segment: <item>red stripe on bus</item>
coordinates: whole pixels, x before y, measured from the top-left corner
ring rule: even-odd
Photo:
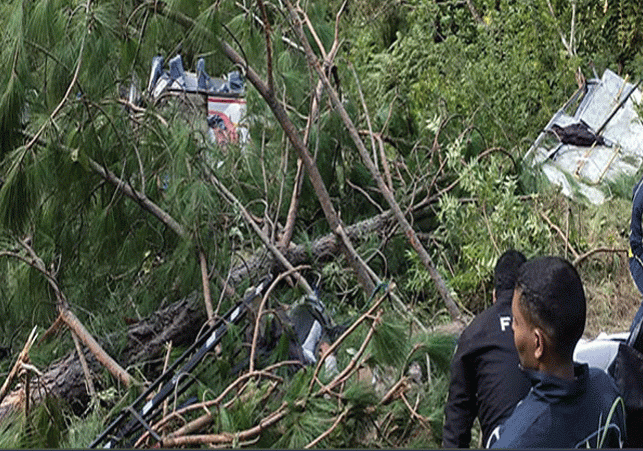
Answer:
[[[245,104],[247,100],[243,99],[238,99],[222,98],[208,97],[208,102],[226,103],[230,103]]]

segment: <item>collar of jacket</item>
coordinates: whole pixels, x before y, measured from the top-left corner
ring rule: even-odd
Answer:
[[[504,290],[497,291],[496,294],[496,303],[500,304],[504,304],[506,303],[511,304],[514,290],[512,289],[502,289]]]
[[[574,372],[575,376],[573,380],[562,379],[551,375],[533,370],[524,370],[531,381],[533,395],[549,403],[555,403],[580,396],[585,393],[588,381],[589,373],[589,366],[585,363],[574,363]]]

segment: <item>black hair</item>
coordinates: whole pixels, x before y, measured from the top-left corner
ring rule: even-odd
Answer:
[[[515,286],[520,265],[526,261],[526,257],[521,252],[511,249],[502,254],[497,261],[494,271],[494,287],[497,292],[505,290],[513,290]]]
[[[584,330],[586,317],[586,300],[580,276],[571,263],[559,257],[548,256],[536,258],[525,263],[520,267],[516,287],[521,293],[519,305],[524,316],[533,326],[541,327],[553,342],[554,353],[560,358],[571,359],[573,355],[573,351]]]

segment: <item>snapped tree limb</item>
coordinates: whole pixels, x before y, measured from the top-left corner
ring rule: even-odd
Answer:
[[[302,160],[318,200],[330,227],[338,235],[344,253],[350,266],[355,272],[358,280],[368,295],[373,292],[375,285],[366,268],[366,264],[359,256],[345,234],[340,233],[344,227],[331,201],[330,197],[317,166],[295,125],[290,118],[284,107],[275,94],[248,62],[224,40],[220,40],[219,44],[222,51],[229,60],[235,64],[245,68],[246,77],[264,99],[295,149]],[[156,13],[162,14],[187,28],[199,26],[192,19],[180,13],[155,2],[148,2],[148,8]]]
[[[104,365],[106,369],[126,386],[130,385],[133,379],[113,358],[106,353],[71,310],[64,294],[61,290],[56,280],[55,275],[45,267],[44,263],[37,255],[25,239],[21,243],[29,254],[29,258],[14,252],[6,251],[0,252],[0,256],[8,256],[16,258],[26,263],[34,268],[44,275],[55,294],[59,313],[63,321],[92,352],[99,361]]]
[[[348,130],[365,165],[375,180],[380,191],[386,200],[413,248],[415,249],[434,282],[451,316],[454,320],[461,317],[461,313],[450,292],[444,280],[437,270],[430,256],[419,240],[394,197],[393,194],[384,181],[379,171],[372,161],[355,125],[354,125],[342,103],[336,90],[330,82],[323,67],[314,53],[303,30],[301,15],[305,16],[305,12],[295,8],[289,0],[285,0],[294,28],[306,53],[309,65],[315,70],[322,81],[335,108]]]
[[[37,332],[36,334],[37,327],[34,327],[31,332],[26,342],[15,363],[5,381],[0,389],[0,404],[4,399],[13,381],[21,368],[21,365],[29,361],[29,352],[34,342],[37,337]]]

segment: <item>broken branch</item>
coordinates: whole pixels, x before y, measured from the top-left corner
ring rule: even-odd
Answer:
[[[78,337],[90,350],[106,369],[126,386],[131,384],[132,378],[112,357],[107,354],[70,309],[66,298],[60,288],[53,273],[47,270],[44,263],[37,255],[26,239],[20,242],[27,251],[31,257],[29,258],[17,253],[9,251],[4,251],[0,252],[0,256],[10,256],[18,259],[26,263],[37,270],[44,275],[55,294],[57,301],[57,307],[62,320]]]
[[[206,311],[209,323],[213,325],[214,319],[214,314],[211,297],[210,290],[206,259],[205,254],[203,250],[199,250],[199,256],[201,272],[202,279],[203,293]]]
[[[0,402],[4,399],[14,379],[19,372],[21,368],[23,363],[27,363],[29,360],[29,353],[32,346],[37,336],[36,329],[37,331],[37,326],[34,326],[25,344],[9,374],[5,381],[0,389]]]
[[[585,260],[594,254],[599,253],[622,253],[627,255],[629,249],[625,248],[608,248],[600,247],[598,248],[592,249],[582,254],[575,258],[573,262],[573,266],[577,266]]]
[[[275,246],[270,241],[266,234],[261,230],[242,204],[216,177],[211,169],[205,165],[205,166],[208,171],[211,183],[215,186],[227,201],[231,204],[239,208],[246,222],[255,232],[260,238],[264,244],[270,251],[289,271],[293,273],[297,280],[305,291],[310,295],[314,292],[304,277],[295,270],[293,266]]]
[[[299,266],[278,275],[268,288],[264,294],[258,309],[255,321],[249,363],[249,371],[254,372],[254,364],[257,342],[259,335],[259,330],[260,322],[265,304],[270,294],[278,282],[292,273],[296,272],[308,266]]]
[[[286,416],[290,412],[287,403],[283,403],[277,410],[265,418],[256,426],[251,428],[234,434],[225,432],[218,434],[192,435],[164,438],[162,444],[163,447],[173,447],[204,444],[215,444],[232,443],[236,440],[247,440],[259,434],[268,427],[276,423]]]
[[[568,239],[561,229],[551,221],[547,215],[543,211],[539,211],[540,216],[545,220],[552,229],[554,229],[563,240],[565,244],[566,248],[570,250],[574,256],[575,259],[578,259],[580,255],[578,253],[570,244]]]
[[[289,0],[284,0],[290,14],[291,21],[305,51],[309,64],[317,73],[319,77],[323,82],[333,105],[340,116],[358,150],[362,160],[376,182],[381,193],[386,200],[413,248],[415,249],[424,265],[427,269],[445,303],[448,310],[453,319],[459,318],[461,314],[445,282],[433,263],[432,259],[417,237],[414,231],[382,177],[379,171],[371,159],[357,129],[350,118],[336,90],[332,85],[318,59],[311,48],[305,35],[299,14],[303,15],[305,21],[307,16],[303,11],[295,9]]]

